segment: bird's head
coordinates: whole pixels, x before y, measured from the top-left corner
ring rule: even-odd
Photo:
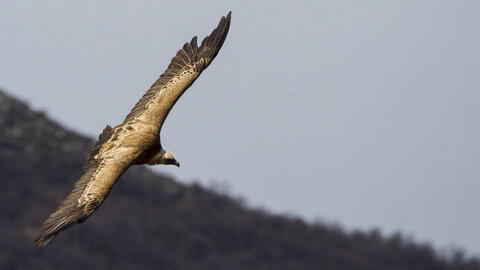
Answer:
[[[174,165],[178,167],[180,167],[180,165],[179,163],[171,153],[165,151],[162,155],[160,160],[160,164],[167,165]]]

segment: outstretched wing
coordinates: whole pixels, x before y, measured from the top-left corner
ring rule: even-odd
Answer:
[[[57,209],[44,223],[41,228],[41,232],[35,243],[38,248],[43,247],[57,234],[74,224],[83,222],[100,206],[117,180],[123,173],[156,140],[162,125],[169,112],[178,99],[207,67],[215,57],[223,44],[229,29],[231,12],[226,17],[222,17],[216,29],[202,41],[200,48],[196,44],[196,36],[179,50],[167,69],[145,94],[135,106],[122,124],[113,129],[107,126],[92,149],[82,176],[75,184],[72,191]]]
[[[43,224],[40,230],[40,235],[36,240],[35,245],[40,248],[46,245],[55,235],[76,223],[80,223],[84,221],[99,207],[106,197],[117,180],[139,155],[142,150],[137,147],[131,147],[128,143],[128,138],[125,134],[124,130],[120,128],[114,130],[108,125],[99,137],[98,141],[92,148],[82,176],[75,184],[71,192],[57,209]]]
[[[227,35],[229,29],[231,17],[231,11],[226,17],[222,17],[216,29],[202,41],[199,48],[197,44],[197,37],[195,37],[188,43],[184,44],[183,48],[179,50],[171,62],[167,69],[143,96],[128,115],[124,121],[125,124],[138,120],[157,126],[159,132],[169,112],[176,102],[180,97],[209,65],[216,56],[223,44]]]

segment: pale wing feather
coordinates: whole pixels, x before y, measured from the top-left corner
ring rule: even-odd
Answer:
[[[145,133],[147,136],[138,136],[138,130],[125,130],[118,126],[114,131],[111,127],[107,126],[100,136],[98,141],[92,149],[83,174],[75,184],[71,192],[51,216],[45,221],[40,230],[40,235],[37,239],[35,245],[38,247],[42,247],[48,243],[55,235],[76,223],[80,223],[86,220],[101,204],[107,196],[117,180],[123,173],[141,153],[144,149],[138,145],[145,145],[146,140],[152,140],[155,136],[151,135],[151,130],[140,131],[140,133]],[[143,141],[133,142],[139,139]]]

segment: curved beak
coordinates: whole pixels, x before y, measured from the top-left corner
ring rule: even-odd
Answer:
[[[178,167],[180,167],[180,163],[177,161],[175,161],[174,165]]]

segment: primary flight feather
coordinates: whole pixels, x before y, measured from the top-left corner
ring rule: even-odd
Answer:
[[[167,69],[143,96],[127,116],[123,123],[113,128],[107,126],[99,136],[98,140],[91,150],[83,174],[75,184],[71,192],[56,210],[43,224],[40,230],[40,234],[35,243],[38,248],[45,246],[53,237],[73,224],[85,221],[102,203],[119,177],[131,166],[137,164],[159,164],[180,166],[177,160],[162,148],[159,134],[162,126],[169,112],[179,98],[208,66],[218,53],[223,44],[229,29],[231,17],[231,11],[226,17],[222,17],[216,29],[202,41],[199,48],[196,37],[184,45],[173,58]]]

